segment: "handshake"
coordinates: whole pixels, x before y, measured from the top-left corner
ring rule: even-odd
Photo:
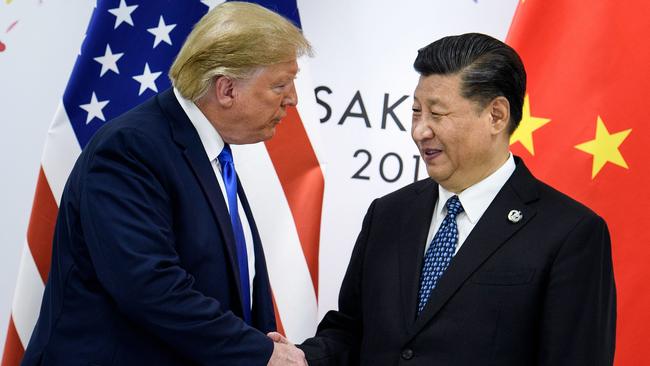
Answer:
[[[293,344],[286,338],[279,333],[275,332],[271,332],[266,335],[273,340],[274,344],[273,352],[267,366],[294,366],[292,365],[301,366],[308,366],[304,353]]]

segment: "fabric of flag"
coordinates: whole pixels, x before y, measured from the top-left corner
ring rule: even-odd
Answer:
[[[562,0],[551,3],[541,0],[522,0],[517,9],[507,40],[521,55],[528,74],[528,85],[521,125],[511,138],[512,150],[523,158],[536,176],[587,205],[607,221],[611,235],[618,307],[617,334],[615,365],[650,365],[650,349],[646,346],[650,335],[650,290],[648,279],[650,275],[650,236],[648,214],[650,210],[650,169],[647,162],[647,148],[650,144],[650,125],[648,121],[646,86],[650,84],[650,42],[648,38],[650,31],[650,2],[634,1],[622,4],[611,1],[589,2],[574,0]]]
[[[49,130],[45,146],[15,292],[2,362],[2,366],[19,365],[37,319],[44,287],[50,268],[52,239],[60,197],[67,178],[78,155],[96,131],[107,122],[156,94],[170,87],[167,72],[185,39],[199,18],[223,1],[209,0],[145,1],[131,0],[99,0],[91,18],[85,38],[60,105]],[[300,256],[278,254],[268,257],[283,258],[282,262],[268,260],[270,278],[278,309],[298,307],[309,298],[316,302],[321,209],[324,181],[319,164],[297,110],[292,108],[277,131],[275,139],[263,145],[275,169],[271,174],[281,182],[282,190],[278,192],[286,200],[293,227],[299,239]],[[316,310],[314,305],[309,314],[303,312],[276,314],[279,327],[291,334],[312,333],[315,328]],[[257,2],[291,19],[298,27],[300,23],[296,1],[278,1]],[[290,288],[274,273],[291,271],[302,266],[308,269],[305,282],[308,286]],[[262,241],[266,251],[283,249],[261,231]],[[242,181],[245,187],[263,185],[265,176],[255,182]],[[274,217],[256,217],[256,221],[266,222]],[[300,263],[291,263],[291,257]]]

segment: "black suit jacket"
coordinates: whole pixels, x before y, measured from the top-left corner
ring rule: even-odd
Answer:
[[[61,200],[54,238],[51,272],[46,287],[39,319],[24,356],[23,365],[118,365],[122,366],[163,365],[266,365],[274,346],[264,333],[276,329],[264,254],[250,209],[240,184],[239,195],[252,229],[256,262],[251,327],[241,320],[242,310],[235,244],[227,208],[213,170],[196,131],[170,89],[113,121],[98,131],[79,157],[68,180]]]
[[[446,365],[453,366],[476,365],[522,366],[541,365],[612,365],[614,350],[616,308],[609,235],[605,222],[592,211],[534,178],[518,157],[516,169],[467,238],[433,291],[423,312],[416,317],[417,295],[425,243],[438,193],[438,186],[431,180],[420,181],[374,201],[368,210],[340,291],[339,310],[328,312],[319,326],[316,337],[306,341],[301,347],[306,352],[310,366],[325,365]],[[512,209],[523,212],[523,218],[514,224],[506,217]]]

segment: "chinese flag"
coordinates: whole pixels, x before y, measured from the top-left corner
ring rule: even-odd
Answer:
[[[650,153],[650,72],[650,2],[639,0],[625,2],[562,0],[556,1],[522,0],[517,10],[506,41],[521,55],[528,74],[528,86],[522,123],[510,140],[513,153],[522,157],[537,177],[590,207],[607,221],[611,233],[618,302],[616,365],[650,365],[650,273]]]

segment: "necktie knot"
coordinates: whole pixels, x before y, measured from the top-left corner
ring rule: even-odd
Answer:
[[[229,145],[224,143],[224,147],[221,152],[218,156],[219,163],[223,165],[225,163],[233,163],[233,159],[232,152]]]
[[[464,210],[462,205],[457,195],[453,196],[447,200],[446,205],[447,211],[447,215],[452,217],[453,218],[454,218],[460,213]]]

